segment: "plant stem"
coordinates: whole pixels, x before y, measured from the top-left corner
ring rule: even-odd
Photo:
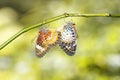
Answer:
[[[69,13],[65,13],[63,14],[52,18],[39,23],[32,26],[27,27],[22,29],[18,32],[15,34],[10,38],[2,44],[0,46],[0,51],[2,49],[15,39],[24,33],[30,30],[38,27],[51,22],[61,19],[69,17],[118,17],[116,18],[120,17],[120,14],[111,14],[107,13],[101,14],[81,14],[75,13],[73,14]]]

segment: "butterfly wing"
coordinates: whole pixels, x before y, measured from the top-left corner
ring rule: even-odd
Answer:
[[[49,49],[51,47],[57,43],[58,39],[58,35],[56,31],[54,30],[41,29],[43,30],[39,31],[39,35],[37,39],[35,48],[36,54],[38,57],[43,57]]]
[[[75,27],[75,24],[71,22],[69,22],[68,24],[67,22],[67,26],[66,24],[59,32],[58,30],[59,34],[59,42],[58,42],[61,47],[67,54],[71,56],[75,54],[77,43],[77,35]]]

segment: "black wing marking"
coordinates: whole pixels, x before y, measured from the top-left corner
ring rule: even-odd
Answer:
[[[67,22],[67,26],[66,24],[60,32],[59,30],[59,42],[58,43],[61,48],[69,55],[71,56],[75,54],[77,45],[77,35],[76,30],[74,26],[75,24],[71,22],[69,22],[68,24]]]

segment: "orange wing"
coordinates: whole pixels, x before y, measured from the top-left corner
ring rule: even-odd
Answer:
[[[37,39],[35,48],[36,52],[36,55],[39,57],[43,57],[45,55],[49,48],[56,44],[58,40],[58,33],[54,30],[41,29],[43,30],[39,31],[39,34]]]

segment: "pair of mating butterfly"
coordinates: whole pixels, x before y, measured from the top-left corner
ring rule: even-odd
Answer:
[[[49,49],[50,48],[55,45],[58,44],[59,44],[59,45],[65,52],[67,54],[71,56],[75,54],[77,43],[77,33],[75,28],[75,24],[71,22],[68,22],[67,24],[62,27],[58,28],[58,30],[53,30],[43,29],[39,31],[39,33],[38,37],[36,41],[36,47],[35,45],[36,55],[39,57],[43,57]]]

